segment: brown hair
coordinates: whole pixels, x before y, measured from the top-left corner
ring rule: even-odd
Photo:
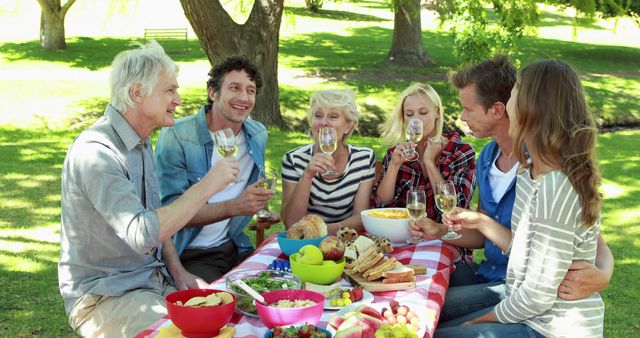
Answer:
[[[513,137],[514,152],[522,164],[526,163],[526,156],[523,149],[525,144],[529,152],[534,153],[545,164],[558,168],[566,175],[579,196],[582,210],[582,222],[587,226],[593,226],[599,217],[602,198],[598,191],[600,177],[596,157],[596,142],[597,132],[585,99],[584,90],[577,74],[569,64],[558,60],[545,60],[528,65],[519,71],[516,85],[518,89],[515,107],[517,113],[516,126]]]
[[[506,105],[509,99],[511,90],[516,82],[516,70],[508,56],[498,54],[491,60],[486,60],[478,64],[468,66],[456,72],[449,72],[449,82],[459,90],[471,84],[475,84],[476,88],[476,97],[486,110],[496,102],[500,102]]]

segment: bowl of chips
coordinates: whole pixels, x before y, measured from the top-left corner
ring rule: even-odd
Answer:
[[[380,237],[388,238],[393,244],[406,244],[406,242],[411,236],[409,229],[409,221],[410,219],[406,208],[379,208],[361,211],[361,219],[364,227],[367,233]]]
[[[207,336],[212,337],[217,336],[222,328],[231,320],[236,303],[236,297],[232,294],[224,290],[204,289],[189,289],[173,292],[165,297],[166,304],[169,317],[175,326],[181,330],[183,336],[187,337],[196,336]]]

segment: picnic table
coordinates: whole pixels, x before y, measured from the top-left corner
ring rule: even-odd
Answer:
[[[395,258],[403,264],[418,264],[427,267],[427,274],[416,276],[416,289],[412,290],[398,291],[374,292],[373,304],[388,304],[389,300],[394,299],[400,303],[416,309],[420,308],[426,315],[424,319],[426,326],[424,337],[429,338],[433,335],[449,284],[449,278],[453,270],[453,264],[459,254],[455,247],[437,240],[435,241],[424,241],[416,245],[411,245],[396,247],[389,255]],[[242,263],[227,274],[229,274],[237,270],[252,269],[265,269],[276,258],[286,258],[281,251],[277,242],[276,234],[273,234],[259,246],[253,254]],[[268,328],[258,319],[235,312],[229,325],[235,327],[236,331],[234,337],[263,337]],[[161,329],[172,325],[170,318],[166,316],[140,333],[135,337],[154,337],[159,334]],[[319,326],[326,327],[327,323],[335,311],[325,310],[320,320]],[[209,285],[214,289],[226,289],[225,276]],[[347,281],[342,281],[346,285]]]

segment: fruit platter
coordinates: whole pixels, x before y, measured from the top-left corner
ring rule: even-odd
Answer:
[[[413,337],[423,337],[426,329],[424,323],[426,319],[426,314],[423,307],[419,306],[410,306],[406,304],[401,304],[394,300],[390,300],[388,304],[353,304],[344,308],[332,315],[329,321],[327,329],[336,337],[404,337],[408,338]]]

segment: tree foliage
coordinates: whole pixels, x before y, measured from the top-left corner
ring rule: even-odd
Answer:
[[[536,6],[536,0],[508,0],[504,1],[496,0],[492,1],[480,0],[435,0],[434,9],[438,12],[441,23],[449,23],[454,40],[453,53],[457,60],[462,63],[476,62],[489,58],[497,52],[509,54],[515,50],[515,41],[523,35],[526,27],[534,25],[538,22],[539,16]],[[493,13],[489,12],[487,8],[493,8]]]
[[[536,6],[543,1],[525,0],[433,0],[433,7],[438,13],[442,24],[449,24],[454,39],[453,54],[460,63],[466,63],[477,62],[489,58],[496,53],[513,54],[516,46],[515,41],[522,37],[528,27],[536,25],[539,19],[539,13]],[[613,17],[629,15],[639,24],[640,0],[547,0],[546,3],[575,8],[578,14],[588,19],[593,19],[598,15],[605,17]]]

